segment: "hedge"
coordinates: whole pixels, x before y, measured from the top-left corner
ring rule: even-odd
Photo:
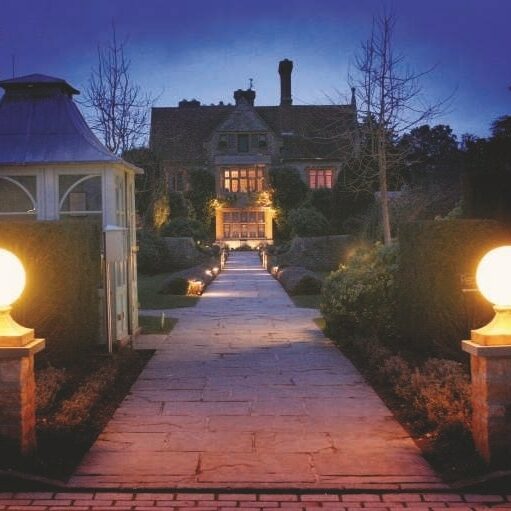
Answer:
[[[467,297],[463,296],[461,279],[462,275],[474,276],[479,261],[487,251],[497,246],[511,243],[511,233],[500,224],[490,220],[446,220],[419,222],[401,225],[399,233],[399,269],[397,273],[398,293],[398,316],[402,335],[415,348],[428,354],[459,357],[461,352],[460,341],[468,338],[470,327],[475,328],[482,326],[493,314],[491,307],[478,293],[475,297],[476,305],[475,310],[478,317],[469,325],[470,318],[467,309]]]
[[[97,343],[100,328],[98,288],[101,274],[100,257],[101,229],[99,223],[88,221],[70,221],[63,222],[42,222],[36,221],[0,222],[0,246],[13,252],[20,258],[26,270],[27,282],[24,293],[14,305],[12,314],[15,320],[24,326],[35,329],[36,336],[46,338],[46,355],[53,364],[58,365],[67,361],[71,358],[78,358],[83,351]]]

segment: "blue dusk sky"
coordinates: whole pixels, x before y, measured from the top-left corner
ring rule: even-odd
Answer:
[[[257,105],[278,105],[280,90],[277,70],[279,59],[288,58],[294,61],[293,86],[294,104],[319,104],[344,99],[348,91],[347,75],[361,41],[369,34],[372,16],[384,5],[396,11],[395,48],[404,54],[412,67],[419,71],[435,66],[434,71],[423,80],[425,95],[433,101],[445,98],[456,91],[449,111],[433,122],[450,124],[458,135],[468,132],[487,137],[490,124],[496,117],[511,113],[511,0],[268,0],[0,0],[0,78],[12,78],[12,59],[16,75],[41,73],[60,77],[82,90],[97,59],[96,47],[111,38],[111,25],[114,20],[119,38],[128,38],[126,51],[131,60],[133,78],[146,92],[158,97],[155,106],[176,106],[179,100],[196,98],[205,104],[232,101],[232,91],[248,87],[249,78],[253,78]]]

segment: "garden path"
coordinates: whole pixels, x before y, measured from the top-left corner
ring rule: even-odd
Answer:
[[[256,253],[235,253],[229,260],[225,270],[208,289],[196,307],[178,311],[180,320],[170,336],[142,336],[141,345],[155,344],[156,352],[107,426],[71,478],[70,485],[81,487],[156,488],[343,488],[405,490],[442,488],[443,484],[430,468],[409,436],[353,366],[322,333],[312,320],[318,311],[296,308],[278,283],[261,268]]]

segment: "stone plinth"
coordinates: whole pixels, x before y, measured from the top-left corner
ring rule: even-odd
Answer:
[[[28,455],[36,448],[36,419],[34,360],[34,355],[43,349],[45,344],[44,340],[36,339],[23,347],[0,347],[0,436],[11,440],[22,455]]]
[[[473,415],[472,422],[472,432],[476,447],[486,462],[494,466],[498,466],[509,459],[511,455],[511,345],[502,345],[486,346],[470,341],[462,341],[462,349],[471,355],[472,397]]]

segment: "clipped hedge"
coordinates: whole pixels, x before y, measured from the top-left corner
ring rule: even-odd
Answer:
[[[405,224],[400,227],[399,238],[399,269],[397,273],[400,330],[409,343],[415,348],[428,354],[459,357],[461,352],[460,341],[469,335],[469,319],[466,306],[467,302],[462,292],[461,275],[474,276],[479,261],[487,251],[497,246],[511,243],[511,233],[498,223],[490,220],[446,220],[444,221],[428,221]],[[491,307],[477,293],[475,309],[470,315],[477,313],[479,324],[470,325],[477,328],[487,322],[493,313]]]
[[[321,311],[326,321],[328,333],[336,338],[340,338],[344,335],[375,335],[384,343],[392,343],[397,337],[395,322],[396,314],[396,295],[395,278],[398,266],[398,245],[384,246],[377,243],[375,246],[361,247],[336,271],[328,275],[323,286],[321,304]]]
[[[51,362],[57,365],[75,357],[79,357],[81,352],[95,344],[98,339],[100,327],[98,288],[100,283],[100,258],[101,226],[96,222],[70,220],[65,222],[40,222],[36,221],[0,222],[0,246],[13,252],[20,258],[26,270],[27,282],[24,293],[14,305],[12,315],[20,324],[35,329],[36,336],[46,338],[47,343],[45,353]]]

